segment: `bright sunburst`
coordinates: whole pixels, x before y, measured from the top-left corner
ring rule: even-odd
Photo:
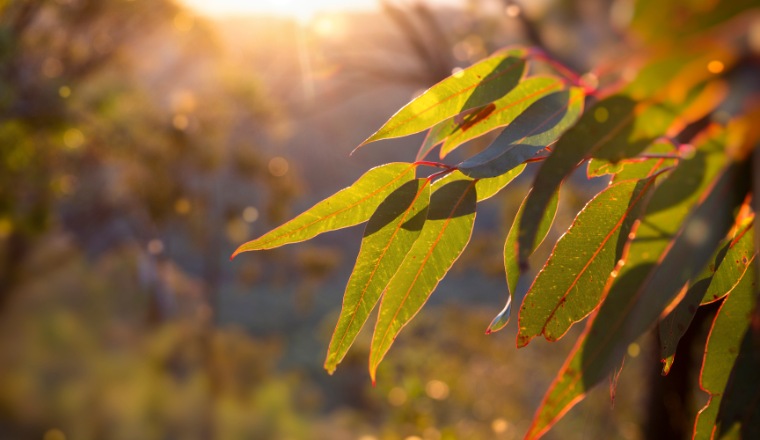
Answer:
[[[189,7],[202,14],[214,16],[224,16],[244,14],[258,14],[265,13],[290,16],[305,20],[309,19],[319,12],[330,12],[352,10],[372,10],[378,7],[377,0],[183,0]]]

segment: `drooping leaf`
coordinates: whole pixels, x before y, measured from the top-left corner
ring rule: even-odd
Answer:
[[[476,179],[477,199],[478,202],[488,199],[496,194],[518,176],[520,175],[526,166],[523,164],[497,177],[484,179]],[[454,171],[435,182],[437,186],[449,182],[459,180],[474,180],[458,171]]]
[[[688,218],[662,260],[653,270],[637,294],[637,301],[633,304],[627,326],[627,333],[623,343],[632,342],[649,329],[684,286],[706,266],[734,224],[734,213],[741,205],[751,186],[750,162],[746,159],[740,162],[732,162],[706,194],[700,204]]]
[[[492,321],[487,330],[486,334],[498,331],[505,327],[509,320],[511,312],[511,307],[512,299],[515,293],[520,273],[516,255],[517,233],[521,219],[525,201],[523,201],[515,217],[514,221],[507,238],[504,249],[504,256],[505,268],[509,294],[505,307]],[[555,217],[559,200],[559,189],[551,201],[541,222],[538,235],[532,251],[534,251],[543,241],[550,230]]]
[[[646,179],[627,181],[609,187],[593,198],[578,215],[566,234],[559,240],[547,262],[536,278],[525,298],[520,310],[517,343],[518,348],[527,345],[532,338],[542,334],[550,341],[556,341],[565,334],[572,324],[584,318],[599,305],[608,279],[624,257],[625,245],[654,185],[655,176]]]
[[[745,271],[754,252],[754,229],[751,223],[739,236],[734,239],[728,252],[716,271],[708,289],[700,300],[701,304],[705,304],[716,301],[721,298],[729,291],[730,291]]]
[[[689,287],[679,302],[667,316],[660,321],[659,326],[661,353],[660,359],[663,364],[662,376],[668,374],[675,359],[677,344],[686,332],[697,311],[703,298],[709,287],[715,272],[720,265],[727,253],[731,244],[731,240],[724,240],[712,261],[713,263],[704,268],[700,274],[690,281]]]
[[[625,96],[613,96],[600,102],[583,114],[577,124],[566,132],[555,145],[552,153],[542,164],[535,178],[533,189],[526,200],[524,216],[528,221],[521,222],[518,244],[518,260],[521,266],[527,263],[528,254],[537,234],[538,225],[553,194],[567,175],[586,157],[606,144],[614,141],[616,145],[622,142],[628,142],[635,109],[637,102]]]
[[[498,176],[522,163],[556,141],[561,134],[576,122],[582,112],[584,94],[580,88],[572,88],[569,90],[553,93],[538,100],[516,118],[514,122],[508,126],[504,130],[490,146],[480,153],[458,165],[458,169],[464,174],[474,178],[488,178]]]
[[[358,334],[391,278],[396,272],[408,252],[420,234],[426,219],[430,197],[430,179],[415,179],[398,188],[382,202],[367,223],[359,255],[345,292],[342,311],[329,347],[325,367],[331,375],[342,359]]]
[[[646,212],[629,247],[625,265],[620,269],[601,306],[590,318],[583,333],[551,387],[547,392],[528,432],[527,439],[536,439],[545,432],[595,385],[606,379],[612,371],[611,365],[621,358],[615,354],[615,346],[624,336],[626,309],[651,270],[676,234],[681,224],[705,191],[710,187],[726,161],[724,152],[725,132],[716,126],[710,126],[694,143],[697,148],[694,156],[681,162],[678,167],[656,188],[647,206]]]
[[[232,256],[233,258],[241,252],[275,248],[283,245],[307,240],[321,233],[354,225],[367,221],[380,203],[392,192],[413,178],[416,165],[407,163],[392,163],[371,169],[351,186],[326,199],[287,223],[257,239],[241,245]]]
[[[403,136],[419,132],[461,112],[486,105],[502,97],[516,86],[522,79],[527,69],[524,49],[520,48],[502,51],[489,58],[445,79],[431,88],[397,112],[385,125],[360,145],[360,147],[376,140]]]
[[[548,94],[559,91],[564,87],[564,81],[557,77],[545,76],[535,76],[524,80],[506,95],[475,113],[469,115],[460,123],[450,119],[447,127],[443,130],[446,134],[445,141],[441,148],[440,158],[444,158],[450,152],[460,145],[468,141],[495,129],[512,123],[522,112],[539,99]]]
[[[699,414],[695,426],[694,439],[708,439],[713,438],[713,430],[720,416],[720,412],[716,410],[723,400],[729,397],[726,393],[731,394],[731,390],[727,389],[730,374],[742,347],[742,341],[750,326],[751,318],[755,307],[756,297],[754,284],[756,277],[756,262],[747,268],[730,292],[721,306],[714,320],[705,349],[705,354],[700,376],[700,387],[711,395],[710,400],[706,406]],[[738,386],[749,386],[753,382],[757,382],[758,371],[755,371],[755,379]],[[720,395],[724,399],[713,399]],[[731,428],[725,425],[720,428]]]
[[[416,157],[417,162],[423,160],[428,153],[436,146],[445,140],[447,133],[445,130],[451,122],[451,118],[440,122],[432,127],[430,129],[424,140]]]
[[[370,358],[370,373],[374,383],[377,367],[395,339],[402,327],[412,319],[425,303],[439,282],[443,278],[469,242],[475,218],[477,198],[475,181],[470,180],[459,180],[434,186],[427,218],[421,234],[414,244],[388,285],[383,296],[373,337]]]
[[[758,333],[756,328],[750,328],[745,334],[725,390],[721,400],[714,404],[719,407],[713,438],[718,440],[737,439],[753,439],[760,438],[760,385],[757,374],[760,370],[760,341],[758,341]],[[753,319],[758,319],[758,310],[756,308]],[[712,398],[709,407],[713,406]]]
[[[593,107],[583,114],[578,123],[566,132],[555,145],[552,153],[543,163],[536,176],[530,197],[526,205],[525,218],[531,220],[522,223],[518,246],[526,249],[525,253],[519,250],[519,259],[521,266],[527,264],[527,251],[535,238],[538,221],[546,208],[549,199],[564,178],[568,175],[586,158],[596,158],[614,162],[633,157],[640,153],[656,139],[664,135],[683,108],[687,107],[699,91],[695,90],[688,99],[678,104],[668,103],[638,102],[623,94],[614,95],[599,102]]]

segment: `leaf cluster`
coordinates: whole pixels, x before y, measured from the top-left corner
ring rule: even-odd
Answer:
[[[748,128],[760,112],[748,99],[725,127],[709,119],[726,97],[731,84],[722,76],[740,60],[745,50],[734,32],[717,36],[697,16],[693,25],[701,30],[662,37],[658,43],[667,49],[642,51],[638,57],[638,76],[611,74],[612,78],[574,75],[536,48],[510,47],[438,83],[396,113],[383,127],[361,144],[430,130],[413,163],[392,163],[372,169],[353,184],[261,238],[244,244],[235,253],[266,249],[309,239],[320,233],[367,222],[357,262],[346,289],[343,306],[328,352],[325,367],[332,374],[379,302],[368,368],[374,382],[377,367],[404,326],[417,314],[469,242],[479,204],[507,186],[530,162],[541,162],[531,188],[520,207],[504,246],[505,271],[510,297],[503,311],[494,318],[486,333],[501,330],[509,321],[515,287],[533,252],[551,230],[564,180],[585,164],[589,178],[608,175],[610,185],[590,200],[555,246],[519,307],[517,345],[522,348],[539,335],[552,342],[562,338],[574,324],[587,318],[585,329],[540,405],[526,438],[539,438],[595,385],[609,378],[615,384],[628,346],[659,323],[665,375],[673,365],[677,346],[700,305],[723,300],[705,349],[700,386],[713,397],[696,421],[695,438],[756,438],[760,433],[760,389],[757,335],[749,326],[758,316],[753,209],[751,205],[752,154],[760,134]],[[498,129],[502,131],[487,149],[454,166],[424,160],[438,144],[441,158],[466,141]],[[531,62],[548,62],[565,76],[528,75]],[[641,2],[631,25],[640,32],[655,2]],[[742,10],[725,1],[715,9],[730,18]],[[418,168],[433,166],[443,169],[426,177],[417,177]]]

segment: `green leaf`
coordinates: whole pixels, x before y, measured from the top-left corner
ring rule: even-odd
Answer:
[[[564,134],[556,144],[552,153],[542,164],[537,174],[531,191],[525,205],[524,218],[529,220],[521,223],[518,241],[518,260],[521,266],[526,265],[530,250],[537,234],[538,226],[552,196],[565,177],[570,174],[579,163],[595,151],[614,140],[619,143],[620,134],[624,133],[623,142],[627,137],[637,103],[626,96],[612,96],[600,102],[582,115],[578,123]]]
[[[458,180],[434,187],[427,218],[420,236],[414,244],[388,285],[383,296],[373,338],[370,356],[370,373],[374,383],[377,367],[403,326],[412,319],[425,303],[439,282],[445,275],[464,249],[469,241],[475,220],[477,199],[475,182],[471,180]]]
[[[241,245],[232,256],[232,258],[242,252],[275,248],[283,245],[307,240],[321,233],[354,225],[367,221],[380,203],[392,192],[407,182],[413,179],[416,165],[407,163],[392,163],[371,169],[351,186],[326,199],[287,223],[257,239]]]
[[[734,239],[728,252],[718,268],[717,269],[708,289],[701,300],[701,304],[706,304],[717,300],[723,297],[726,293],[732,289],[744,272],[754,252],[754,231],[752,222],[739,236]]]
[[[627,334],[622,343],[632,342],[649,329],[683,287],[707,265],[734,223],[734,213],[741,205],[751,185],[751,174],[748,160],[731,163],[724,171],[713,187],[709,189],[700,204],[688,218],[662,260],[657,265],[637,293],[637,300],[632,309],[627,325]]]
[[[711,440],[713,431],[717,417],[722,398],[722,394],[717,394],[715,395],[711,395],[705,407],[700,410],[696,418],[692,440]]]
[[[577,87],[569,90],[553,93],[538,100],[529,107],[510,124],[488,148],[457,166],[462,173],[474,178],[489,178],[501,175],[522,163],[556,141],[562,133],[575,123],[583,110],[584,92]]]
[[[661,351],[661,361],[663,365],[662,376],[668,375],[674,361],[678,342],[686,332],[697,311],[701,301],[708,289],[715,273],[715,270],[719,267],[731,245],[731,240],[724,240],[710,265],[704,268],[700,274],[690,281],[690,285],[683,297],[668,315],[660,321],[659,328]]]
[[[458,180],[476,180],[477,198],[478,202],[491,198],[518,176],[520,175],[526,166],[523,164],[497,177],[484,179],[473,179],[465,175],[458,171],[454,171],[435,182],[434,187],[450,182]]]
[[[417,162],[423,160],[430,150],[431,150],[445,139],[448,133],[444,130],[450,125],[451,117],[431,127],[422,144],[416,158]]]
[[[676,165],[677,159],[668,159],[661,158],[657,159],[650,159],[634,162],[627,162],[622,170],[616,173],[610,184],[614,184],[622,181],[643,178],[647,176],[652,175],[662,169]],[[673,145],[668,142],[656,142],[645,152],[649,154],[675,154],[676,150],[674,149]]]
[[[677,159],[653,158],[649,159],[643,158],[635,158],[623,160],[615,163],[602,159],[593,158],[588,162],[587,171],[587,176],[590,178],[610,174],[614,175],[612,182],[613,184],[621,181],[628,180],[641,179],[653,174],[658,170],[675,164]],[[656,142],[644,151],[648,154],[656,154],[660,155],[671,154],[675,155],[676,151],[670,142]]]
[[[527,264],[527,251],[535,238],[538,221],[542,215],[552,194],[563,180],[584,160],[592,157],[615,162],[638,155],[657,138],[664,135],[682,109],[687,107],[700,90],[694,90],[685,101],[678,105],[661,103],[640,103],[624,95],[614,95],[599,102],[581,116],[579,122],[565,133],[556,144],[553,152],[543,163],[536,176],[531,194],[526,206],[525,217],[530,220],[522,224],[518,244],[520,249],[524,247],[526,251],[519,250],[519,260],[522,266]]]
[[[646,213],[636,231],[636,236],[630,244],[625,265],[620,269],[599,310],[593,314],[566,363],[545,396],[535,416],[526,438],[535,439],[544,433],[567,411],[580,400],[594,385],[607,378],[612,371],[611,365],[622,357],[616,355],[615,348],[624,335],[626,314],[625,310],[635,298],[636,293],[676,234],[682,222],[716,178],[726,161],[724,150],[725,133],[711,128],[693,143],[697,146],[694,157],[683,161],[655,190],[647,206]]]
[[[731,371],[742,348],[742,341],[745,334],[750,328],[751,319],[756,304],[755,286],[757,264],[755,263],[747,267],[737,283],[730,291],[715,317],[705,349],[705,354],[700,376],[700,387],[711,395],[711,399],[698,416],[696,425],[694,438],[710,439],[713,435],[713,428],[721,413],[713,408],[721,404],[720,400],[714,403],[713,396],[726,396]],[[757,381],[757,370],[753,380],[739,386],[747,386]]]
[[[606,189],[593,198],[578,215],[571,226],[558,242],[544,267],[538,275],[523,302],[519,315],[517,343],[518,348],[527,345],[531,339],[541,334],[549,341],[556,341],[564,335],[572,324],[584,318],[598,306],[602,299],[602,295],[609,278],[616,276],[616,267],[624,258],[624,251],[635,222],[638,218],[654,186],[655,176],[645,179],[621,182]]]
[[[391,278],[396,273],[404,258],[420,234],[426,219],[430,197],[430,179],[415,179],[398,188],[383,201],[369,220],[366,226],[359,255],[345,292],[342,311],[329,347],[325,367],[331,375],[342,359],[358,334]]]
[[[760,438],[760,382],[757,375],[760,370],[760,343],[756,329],[751,328],[745,334],[724,393],[721,400],[715,404],[719,407],[714,438],[722,440],[727,439],[755,439]],[[754,313],[754,319],[759,319],[757,307]],[[709,407],[713,406],[712,398]]]
[[[517,233],[521,219],[525,201],[523,201],[517,213],[514,221],[507,238],[504,249],[504,256],[505,266],[509,295],[507,302],[504,308],[494,319],[488,327],[486,334],[498,331],[505,327],[508,322],[510,317],[512,300],[515,293],[520,273],[516,255]],[[542,243],[550,230],[555,217],[559,199],[559,189],[555,194],[549,205],[541,222],[537,238],[531,253]]]
[[[448,118],[468,110],[486,105],[500,98],[517,86],[527,70],[527,63],[524,49],[513,49],[500,52],[489,58],[445,79],[431,88],[397,112],[385,125],[358,147],[377,140],[408,135],[422,131]]]
[[[497,128],[510,124],[526,109],[540,98],[554,92],[560,91],[565,83],[561,78],[547,76],[535,76],[526,79],[506,95],[500,99],[490,104],[479,111],[469,115],[459,123],[454,120],[449,120],[448,125],[444,130],[446,134],[445,141],[441,148],[440,158],[443,158],[457,147],[466,142]]]

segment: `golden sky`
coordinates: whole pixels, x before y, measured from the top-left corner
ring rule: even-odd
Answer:
[[[317,12],[332,12],[366,10],[378,9],[378,0],[181,0],[192,9],[203,15],[217,16],[250,15],[264,13],[290,16],[304,20],[310,20]],[[462,3],[462,0],[428,0],[427,4],[439,4],[446,3],[451,4]]]

